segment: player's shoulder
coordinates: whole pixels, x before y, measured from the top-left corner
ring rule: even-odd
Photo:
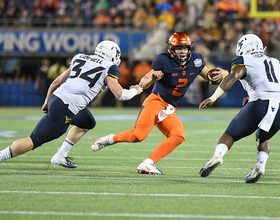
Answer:
[[[191,55],[189,62],[190,62],[191,66],[196,66],[194,67],[200,68],[205,66],[205,62],[203,56],[201,54],[196,52],[192,52]]]
[[[171,56],[167,53],[163,53],[161,54],[160,54],[153,60],[152,65],[152,69],[157,70],[161,70],[167,66],[169,66],[170,63],[172,59]]]
[[[233,58],[231,62],[231,66],[238,65],[244,65],[244,56],[237,56]]]
[[[157,60],[164,61],[172,59],[169,53],[162,53],[158,55],[155,59]]]
[[[71,63],[75,60],[79,58],[80,54],[81,55],[83,54],[79,53],[75,55],[74,55],[71,60]]]
[[[203,59],[203,57],[200,53],[194,52],[191,53],[191,58],[192,60],[199,59]]]

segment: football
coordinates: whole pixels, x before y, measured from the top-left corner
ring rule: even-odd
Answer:
[[[215,72],[219,70],[215,68],[213,69],[211,69],[207,74],[207,78],[210,83],[211,81],[211,84],[219,84],[221,80],[216,81],[212,78],[216,75],[218,74],[213,72]]]

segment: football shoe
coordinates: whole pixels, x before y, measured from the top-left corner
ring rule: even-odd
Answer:
[[[110,145],[114,144],[113,139],[113,138],[115,134],[109,134],[109,135],[102,137],[98,139],[92,144],[91,148],[93,151],[97,151],[100,150],[108,145]]]
[[[52,157],[51,162],[51,164],[56,165],[62,166],[68,168],[77,168],[77,165],[74,163],[70,161],[75,159],[71,157],[60,157],[56,154]]]
[[[258,182],[258,180],[262,177],[265,172],[265,170],[264,166],[258,166],[256,165],[252,171],[247,175],[244,181],[246,183],[254,183]]]
[[[161,171],[158,170],[154,164],[150,163],[144,161],[144,162],[141,163],[137,168],[138,173],[141,174],[145,174],[160,175],[162,174]]]
[[[223,159],[220,157],[211,157],[213,158],[209,161],[201,168],[200,173],[199,173],[201,177],[206,177],[210,175],[213,170],[221,164],[223,163]]]

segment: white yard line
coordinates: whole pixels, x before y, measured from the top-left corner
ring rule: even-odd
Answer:
[[[50,215],[71,216],[97,216],[118,217],[124,217],[157,218],[180,218],[201,219],[241,219],[248,220],[246,219],[263,220],[280,220],[280,217],[260,216],[250,216],[222,215],[213,215],[191,214],[164,214],[152,213],[148,214],[138,213],[110,213],[88,212],[69,212],[47,211],[7,211],[3,210],[5,211],[0,211],[0,214],[4,214],[33,215]]]
[[[30,163],[25,163],[17,162],[19,163],[12,162],[14,163],[5,162],[1,162],[1,166],[33,166],[47,167],[51,165],[50,163],[46,164],[38,163],[34,162]],[[113,165],[115,164],[109,165],[98,164],[90,165],[80,165],[79,163],[79,167],[107,167],[105,168],[112,167],[120,167],[124,168],[126,167],[130,167],[132,166],[124,165]],[[202,166],[197,167],[179,166],[166,166],[162,165],[161,168],[176,169],[200,169],[201,167]],[[226,170],[244,170],[248,171],[253,169],[251,168],[237,168],[223,167],[219,167],[219,169]],[[266,169],[266,171],[279,172],[280,172],[280,169]],[[278,162],[280,161],[276,161],[274,162]]]
[[[143,157],[130,157],[112,156],[95,156],[97,155],[93,153],[92,156],[74,156],[74,158],[88,158],[97,159],[95,158],[102,159],[124,159],[128,160],[131,159],[135,160],[136,159],[142,160],[145,158]],[[206,161],[204,162],[210,161],[208,160],[212,158],[176,158],[166,157],[161,160],[172,160],[195,161]],[[46,158],[50,158],[54,155],[21,155],[18,157],[29,157]],[[256,162],[256,159],[224,159],[224,161],[241,161]],[[279,160],[269,160],[269,162],[279,162]]]
[[[154,197],[205,197],[210,198],[208,197],[217,198],[226,198],[247,199],[265,199],[280,200],[280,197],[262,196],[246,196],[226,195],[213,195],[209,194],[205,195],[201,194],[162,194],[134,193],[118,193],[110,192],[112,193],[106,192],[78,192],[50,191],[0,191],[0,194],[53,194],[74,195],[94,195],[115,196],[133,196]]]

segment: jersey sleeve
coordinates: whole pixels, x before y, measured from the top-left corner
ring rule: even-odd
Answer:
[[[244,66],[244,60],[243,56],[236,56],[231,62],[231,68],[232,70],[235,66],[239,65]]]
[[[204,58],[200,53],[192,52],[191,58],[189,62],[192,63],[190,64],[197,68],[199,68],[199,72],[201,72],[206,65]]]
[[[120,75],[120,72],[118,67],[116,66],[118,65],[113,65],[109,68],[108,72],[108,76],[110,76],[116,79],[119,79]]]

